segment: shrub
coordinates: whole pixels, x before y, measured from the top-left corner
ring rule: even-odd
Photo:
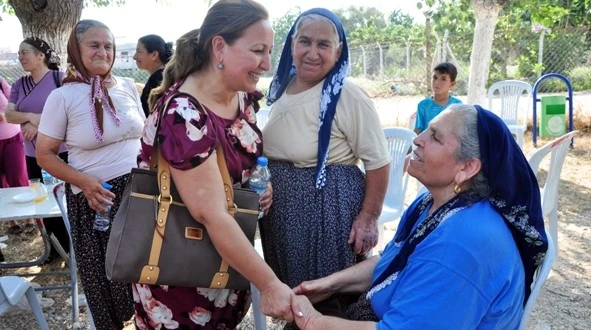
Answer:
[[[591,67],[584,66],[580,66],[574,68],[569,72],[568,77],[570,80],[574,90],[578,91],[589,90],[591,89]]]

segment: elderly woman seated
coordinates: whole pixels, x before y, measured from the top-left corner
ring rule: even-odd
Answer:
[[[415,139],[408,172],[419,180],[429,190],[413,202],[403,216],[394,239],[389,243],[382,254],[327,277],[302,283],[294,289],[297,295],[292,302],[292,309],[300,329],[518,329],[524,304],[529,294],[535,271],[547,251],[547,241],[542,216],[538,183],[523,154],[503,122],[494,114],[477,106],[465,105],[452,105],[433,120],[427,129]],[[376,312],[371,321],[353,321],[321,315],[309,303],[324,299],[334,293],[361,292],[368,290],[363,299],[371,304],[370,312]]]

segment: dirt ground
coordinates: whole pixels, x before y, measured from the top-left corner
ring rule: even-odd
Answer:
[[[591,133],[583,133],[575,138],[574,148],[568,152],[562,172],[558,204],[559,216],[558,257],[538,299],[528,326],[528,330],[567,329],[586,330],[591,329],[591,179]],[[43,304],[49,305],[43,309],[52,329],[72,329],[72,323],[68,289],[43,292]],[[37,235],[32,236],[10,236],[3,251],[8,261],[19,259],[33,260],[40,254],[41,238]],[[3,314],[0,318],[0,329],[10,330],[39,329],[31,312],[26,311],[15,311]],[[22,272],[67,270],[63,261],[57,260],[47,265],[18,270]],[[63,277],[41,276],[27,278],[43,285],[60,283],[67,284],[67,279]],[[534,151],[531,140],[531,132],[527,132],[524,153],[529,157]],[[239,329],[255,329],[250,314],[239,327]],[[86,309],[81,307],[81,328],[88,329]],[[280,329],[280,325],[272,322],[268,318],[268,329]],[[0,223],[0,236],[8,231],[5,223]],[[545,160],[541,165],[541,169],[547,169],[549,161]],[[543,145],[550,140],[538,140],[538,147]],[[9,271],[1,270],[0,275],[7,275]],[[126,329],[135,329],[131,323]]]

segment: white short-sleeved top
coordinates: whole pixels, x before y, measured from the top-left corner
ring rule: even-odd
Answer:
[[[386,141],[375,106],[366,93],[349,80],[345,79],[334,119],[332,124],[328,155],[328,165],[335,164],[357,164],[361,159],[366,170],[373,170],[387,165],[390,161]],[[268,121],[263,130],[264,144],[264,154],[270,159],[288,161],[301,168],[317,166],[319,114],[320,109],[319,102],[324,80],[314,87],[298,94],[289,94],[285,93],[273,104]]]
[[[121,122],[120,126],[116,125],[111,115],[105,110],[103,118],[103,143],[96,140],[90,112],[95,110],[90,105],[90,85],[82,83],[73,83],[67,84],[51,92],[45,104],[41,118],[39,131],[45,135],[55,139],[64,141],[68,149],[68,160],[70,166],[86,174],[92,175],[103,181],[107,181],[125,174],[129,173],[132,168],[137,167],[137,157],[140,150],[140,140],[145,119],[139,95],[132,80],[120,77],[113,77],[116,82],[108,91]],[[74,194],[81,191],[73,187]]]

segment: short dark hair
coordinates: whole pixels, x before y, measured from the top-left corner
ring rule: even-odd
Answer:
[[[448,74],[450,77],[451,81],[455,81],[457,76],[457,68],[452,63],[446,62],[444,62],[439,64],[432,70],[441,74]]]

